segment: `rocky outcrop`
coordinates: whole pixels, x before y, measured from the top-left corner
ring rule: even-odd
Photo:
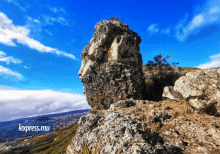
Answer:
[[[157,102],[144,100],[123,100],[116,103],[112,104],[108,110],[96,110],[92,109],[89,113],[80,118],[78,130],[67,150],[67,154],[79,154],[86,149],[89,153],[100,154],[172,154],[193,153],[216,154],[220,152],[220,121],[218,117],[210,116],[203,114],[196,113],[185,101],[180,102],[170,100]]]
[[[220,86],[219,88],[220,80],[220,68],[213,68],[215,69],[211,69],[199,70],[194,72],[190,72],[178,79],[175,83],[174,87],[165,87],[164,90],[163,97],[165,97],[178,100],[179,98],[174,94],[178,94],[180,95],[186,100],[195,108],[199,110],[205,110],[210,109],[210,107],[216,104],[217,104],[218,107],[220,103]]]
[[[112,20],[108,21],[100,21],[95,27],[93,37],[88,45],[84,48],[81,56],[83,60],[80,70],[78,74],[84,86],[84,91],[86,95],[88,103],[92,108],[101,109],[108,109],[112,103],[114,103],[120,100],[124,100],[132,98],[135,99],[143,99],[143,90],[144,86],[143,84],[142,61],[142,57],[139,52],[141,39],[139,35],[128,28],[128,26],[116,20]]]
[[[128,28],[128,26],[117,20],[111,20],[109,21],[101,21],[95,27],[95,32],[89,44],[84,48],[81,56],[83,60],[81,68],[79,72],[79,76],[84,86],[84,91],[91,109],[87,115],[81,117],[78,123],[79,126],[73,139],[67,149],[67,154],[93,153],[98,154],[169,154],[196,153],[220,153],[220,122],[219,117],[196,112],[196,109],[202,110],[206,110],[218,101],[219,95],[219,69],[199,70],[194,70],[186,74],[187,70],[181,70],[180,68],[164,65],[142,68],[142,59],[139,50],[139,45],[141,41],[139,35]],[[162,96],[170,99],[160,101]],[[149,99],[155,101],[144,100]]]
[[[103,154],[122,154],[120,153],[136,154],[149,153],[147,154],[163,153],[172,154],[181,153],[183,150],[173,145],[167,140],[163,137],[158,134],[151,132],[149,128],[145,130],[142,126],[141,121],[135,120],[128,116],[134,116],[135,112],[134,106],[144,104],[148,101],[138,101],[130,100],[128,101],[120,101],[114,105],[113,103],[110,108],[111,109],[106,110],[103,117],[101,117],[97,122],[98,116],[90,113],[85,116],[81,117],[79,124],[79,130],[73,139],[72,144],[68,148],[67,154],[78,153],[82,152],[82,145],[88,149],[88,151]],[[117,108],[119,108],[125,112],[126,109],[130,111],[123,114],[115,111],[117,106],[121,106]],[[166,119],[166,116],[162,115],[157,115],[158,119]],[[91,121],[92,118],[95,121]],[[124,106],[124,108],[121,107]]]

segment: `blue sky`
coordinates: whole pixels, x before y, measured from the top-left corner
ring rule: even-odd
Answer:
[[[4,114],[5,118],[0,119],[0,121],[21,117],[56,112],[63,112],[78,109],[89,108],[87,103],[83,94],[83,87],[77,74],[81,64],[81,60],[80,55],[84,47],[92,38],[94,26],[101,20],[107,20],[113,16],[123,19],[126,24],[141,36],[142,40],[140,48],[144,64],[158,54],[171,55],[170,63],[175,62],[179,62],[181,67],[194,67],[207,68],[220,66],[219,42],[220,30],[220,0],[196,1],[185,0],[185,1],[168,0],[140,1],[129,0],[125,1],[91,1],[83,0],[79,1],[35,0],[30,1],[14,0],[0,0],[0,91],[0,102],[3,106],[1,110],[5,110]],[[31,103],[33,109],[29,109]],[[43,97],[46,92],[48,96]],[[17,110],[15,115],[14,110]]]

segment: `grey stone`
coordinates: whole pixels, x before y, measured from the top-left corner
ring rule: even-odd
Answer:
[[[140,47],[139,46],[141,39],[139,35],[128,28],[128,26],[117,21],[100,21],[95,27],[93,37],[88,45],[84,48],[81,56],[82,58],[82,64],[79,72],[79,76],[84,86],[84,92],[86,95],[88,103],[92,108],[101,109],[108,109],[112,103],[114,103],[120,100],[124,100],[132,98],[135,99],[143,99],[143,93],[144,83],[142,69],[142,57],[139,51]]]

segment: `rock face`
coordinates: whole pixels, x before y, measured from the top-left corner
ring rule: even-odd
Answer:
[[[178,79],[175,83],[173,90],[169,90],[169,93],[166,89],[172,89],[171,87],[165,87],[164,90],[163,97],[166,97],[172,99],[180,99],[175,96],[175,93],[181,94],[182,97],[188,101],[194,107],[199,110],[205,110],[212,106],[216,104],[217,104],[218,107],[220,103],[220,68],[214,68],[216,69],[211,69],[199,70],[194,72],[190,72]],[[170,92],[173,91],[173,93]]]
[[[112,20],[108,21],[100,21],[95,27],[93,37],[88,45],[84,48],[81,56],[83,60],[80,70],[78,74],[84,86],[84,91],[86,95],[88,103],[92,108],[101,109],[106,109],[110,107],[110,104],[114,103],[120,100],[124,100],[132,98],[135,99],[143,99],[143,88],[142,57],[139,52],[141,39],[139,35],[128,28],[128,26],[116,20]]]

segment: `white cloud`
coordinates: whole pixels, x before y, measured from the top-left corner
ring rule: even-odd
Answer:
[[[16,77],[14,78],[22,79],[22,75],[9,69],[2,66],[0,66],[0,75],[5,76]]]
[[[187,22],[185,17],[176,27],[176,32],[175,36],[179,41],[183,41],[186,40],[189,35],[196,34],[203,28],[209,25],[214,24],[219,24],[220,22],[220,0],[209,0],[203,7],[202,11],[201,11],[195,15],[193,17],[190,21]]]
[[[23,66],[25,69],[29,69],[31,67]]]
[[[51,10],[55,13],[59,12],[58,11],[58,10],[55,6],[54,8],[50,8],[50,10]]]
[[[148,27],[148,31],[151,33],[157,33],[159,30],[159,28],[157,24],[152,24]]]
[[[57,49],[46,46],[40,43],[40,42],[29,37],[28,36],[30,32],[30,30],[25,27],[19,26],[15,26],[10,19],[8,19],[6,15],[2,13],[0,13],[0,43],[5,44],[11,46],[16,46],[16,45],[13,41],[13,40],[17,40],[18,43],[25,45],[40,52],[54,53],[60,55],[64,55],[62,56],[68,57],[72,59],[76,59],[74,55],[67,53],[63,51],[60,51]]]
[[[216,14],[220,12],[220,11],[219,7],[214,7],[210,9],[209,14]]]
[[[210,61],[204,64],[199,65],[198,67],[204,69],[209,68],[220,67],[220,54],[216,54],[218,55],[214,55],[210,56]]]
[[[17,6],[23,11],[27,11],[25,10],[30,6],[23,7],[16,1],[18,0],[6,0],[7,2],[12,3]]]
[[[0,61],[2,62],[6,62],[8,64],[12,62],[12,63],[17,64],[22,63],[22,61],[11,56],[7,57],[6,55],[7,54],[2,51],[0,51]]]
[[[16,90],[16,88],[3,85],[0,85],[0,90]]]
[[[32,20],[36,23],[40,23],[41,22],[37,19]]]
[[[55,24],[56,23],[58,23],[64,26],[69,26],[68,22],[65,18],[61,17],[53,17],[46,15],[40,15],[42,16],[38,16],[37,19],[32,18],[28,16],[27,18],[27,22],[25,27],[31,30],[31,34],[29,35],[33,35],[35,37],[39,35],[42,31],[42,30],[46,32],[50,35],[52,36],[53,34],[47,29],[45,29],[46,26],[51,25],[51,26]]]
[[[61,12],[65,13],[66,11],[62,8],[60,8],[60,12]]]
[[[161,33],[164,34],[169,35],[171,30],[169,29],[171,28],[168,28],[161,30]]]
[[[58,9],[57,7],[50,7],[50,10],[54,13],[65,13],[66,11],[62,8]]]
[[[211,68],[220,67],[220,60],[213,60],[215,61],[208,62],[204,64],[199,65],[198,68],[206,69],[207,68]]]
[[[45,32],[51,36],[54,36],[52,35],[54,34],[49,31],[45,29]]]
[[[176,38],[181,41],[184,41],[190,34],[195,32],[195,31],[200,29],[200,28],[206,24],[206,20],[205,22],[206,18],[205,20],[204,15],[200,14],[199,14],[195,16],[194,17],[185,27],[184,25],[184,21],[187,19],[183,19],[185,20],[179,24],[176,29],[177,30],[176,33]]]
[[[171,31],[170,27],[169,27],[165,29],[161,29],[160,31],[158,24],[151,24],[148,28],[147,30],[151,33],[149,34],[155,34],[159,32],[162,34],[164,34],[169,35]]]
[[[60,112],[64,112],[83,109],[88,109],[90,108],[86,101],[86,99],[84,95],[68,93],[49,90],[0,90],[0,106],[1,104],[0,113],[0,121],[5,121],[10,120],[15,118],[13,117],[25,117],[39,115],[54,113]]]
[[[174,37],[178,40],[182,42],[186,40],[190,35],[194,35],[201,31],[204,27],[208,27],[209,25],[220,24],[220,0],[208,0],[205,4],[200,6],[201,10],[194,14],[190,20],[188,13],[175,27],[175,32]],[[158,33],[159,31],[163,34],[169,34],[171,33],[171,29],[169,28],[160,30],[157,24],[153,24],[148,27],[148,31],[152,34],[153,33]]]
[[[68,26],[68,22],[65,18],[61,17],[55,17],[57,18],[46,15],[43,15],[42,18],[44,26],[45,25],[53,25],[54,23],[58,23],[65,26]]]
[[[210,59],[213,60],[220,59],[220,54],[216,54],[218,55],[214,55],[210,56]]]

